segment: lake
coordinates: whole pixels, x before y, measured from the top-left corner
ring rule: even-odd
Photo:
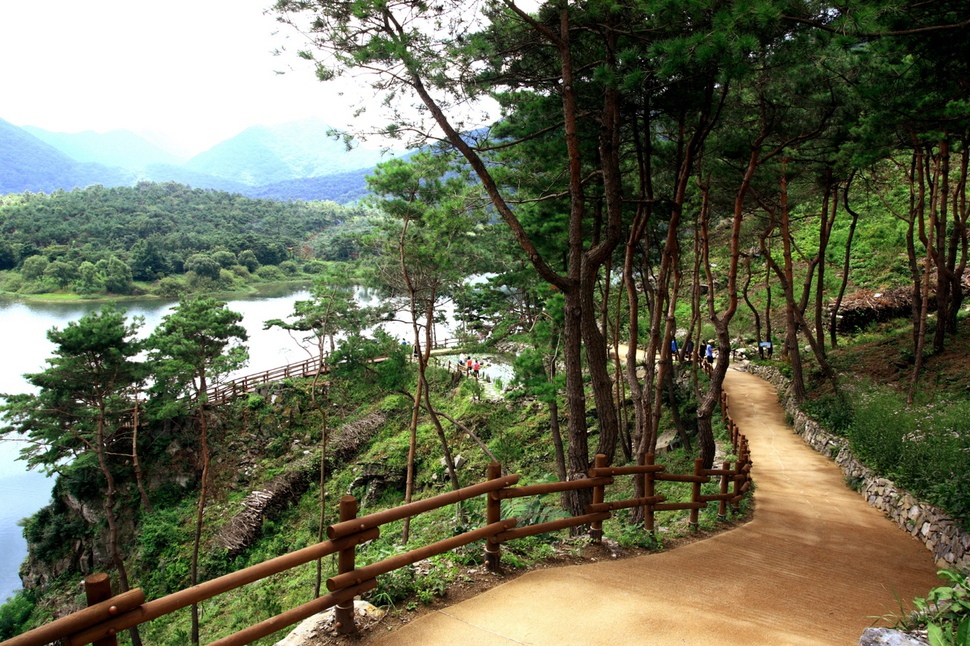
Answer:
[[[60,328],[92,311],[100,310],[100,303],[40,304],[0,299],[0,331],[3,341],[3,366],[0,370],[0,393],[27,392],[30,387],[21,375],[42,370],[53,349],[46,337],[46,331],[55,326]],[[7,599],[21,584],[18,574],[19,567],[26,556],[26,543],[17,522],[49,503],[52,482],[39,472],[26,470],[25,464],[17,459],[21,442],[5,440],[0,442],[0,601]],[[274,318],[284,318],[292,312],[294,302],[309,297],[306,290],[291,289],[279,295],[232,300],[230,308],[244,315],[243,323],[249,334],[250,361],[243,373],[257,372],[307,358],[306,354],[284,329],[263,330],[263,321]],[[176,303],[171,302],[146,301],[122,303],[130,316],[143,316],[146,320],[139,336],[147,336]]]

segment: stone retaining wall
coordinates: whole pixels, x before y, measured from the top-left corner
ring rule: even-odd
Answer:
[[[938,567],[957,569],[964,572],[970,571],[970,536],[941,509],[916,498],[887,479],[879,476],[862,464],[849,449],[847,440],[831,434],[796,406],[793,398],[787,395],[790,383],[777,368],[747,363],[743,369],[768,381],[778,389],[784,407],[791,418],[795,431],[816,451],[834,460],[843,470],[848,485],[858,490],[870,505],[883,512],[903,529],[922,542],[932,553]]]

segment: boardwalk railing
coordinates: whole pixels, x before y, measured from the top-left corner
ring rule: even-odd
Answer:
[[[299,362],[292,363],[265,371],[233,379],[221,384],[209,387],[207,391],[207,401],[211,404],[216,405],[223,404],[238,397],[254,392],[259,386],[289,378],[309,378],[319,375],[327,374],[329,370],[326,356],[319,356]],[[459,347],[460,340],[456,338],[450,338],[439,342],[434,349],[453,349]]]
[[[334,606],[337,632],[354,633],[353,597],[376,588],[376,577],[484,538],[486,566],[495,571],[501,568],[501,545],[511,540],[587,524],[594,541],[603,537],[602,523],[611,518],[613,510],[638,507],[644,510],[644,530],[654,532],[655,512],[679,509],[690,510],[690,526],[697,528],[699,510],[717,501],[719,518],[726,518],[728,506],[737,511],[751,484],[747,441],[729,416],[726,396],[721,396],[722,410],[731,434],[732,445],[737,457],[733,465],[725,461],[720,469],[704,469],[697,460],[692,474],[670,474],[648,454],[641,465],[614,467],[605,466],[605,456],[599,455],[588,479],[517,487],[518,475],[502,475],[499,463],[491,463],[485,482],[358,518],[356,498],[347,495],[340,500],[340,522],[327,528],[328,540],[148,602],[140,589],[111,597],[106,575],[94,575],[85,581],[91,606],[4,642],[0,646],[40,646],[59,640],[66,646],[94,643],[107,646],[115,645],[118,632],[254,582],[332,554],[338,554],[338,573],[325,582],[330,593],[210,643],[221,646],[248,644]],[[356,566],[356,546],[379,537],[383,525],[480,496],[485,496],[486,520],[483,527],[361,567]],[[502,501],[519,497],[579,490],[591,489],[593,501],[582,515],[520,527],[516,518],[502,518]],[[643,498],[606,501],[606,491],[616,477],[628,475],[643,479]],[[656,486],[664,482],[688,482],[693,486],[690,502],[669,503]],[[717,478],[720,493],[703,495],[701,485]]]
[[[256,388],[264,384],[278,381],[289,378],[310,378],[320,374],[326,374],[328,370],[325,357],[316,357],[304,361],[289,364],[269,370],[239,378],[207,388],[207,400],[210,404],[218,405],[240,396],[254,392]]]

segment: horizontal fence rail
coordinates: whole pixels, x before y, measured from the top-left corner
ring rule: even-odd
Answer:
[[[519,538],[586,525],[594,541],[603,538],[603,525],[617,509],[643,508],[644,531],[654,533],[656,511],[690,510],[689,526],[697,528],[699,510],[718,502],[718,517],[724,520],[729,508],[738,512],[741,500],[751,491],[751,462],[746,439],[730,417],[727,396],[722,393],[721,406],[737,459],[716,469],[705,469],[698,458],[691,474],[668,474],[664,465],[654,464],[654,454],[645,456],[641,465],[608,467],[605,456],[598,455],[588,477],[562,482],[518,486],[518,475],[503,475],[499,463],[490,464],[486,481],[390,509],[358,517],[357,500],[351,495],[340,499],[340,522],[327,527],[328,540],[148,602],[140,588],[115,596],[93,603],[101,597],[90,594],[96,583],[107,585],[107,575],[94,575],[86,580],[91,606],[6,641],[1,646],[42,646],[58,640],[66,646],[116,644],[116,633],[331,554],[337,554],[338,572],[325,582],[330,593],[210,643],[220,646],[240,646],[286,628],[325,609],[334,608],[336,630],[347,635],[356,631],[353,610],[353,597],[375,589],[379,576],[483,539],[486,565],[490,570],[501,571],[501,544]],[[356,563],[356,547],[379,537],[384,525],[480,496],[485,500],[486,524],[479,528],[360,567]],[[592,502],[581,515],[519,527],[517,518],[502,518],[502,500],[588,489],[592,491]],[[638,488],[645,495],[625,500],[605,501],[607,488],[624,475],[639,479]],[[658,482],[688,482],[692,489],[690,502],[669,502],[657,489]],[[718,494],[702,494],[702,485],[716,480],[719,484]]]
[[[252,393],[260,386],[290,378],[308,378],[329,373],[329,366],[327,362],[328,356],[319,356],[302,361],[288,364],[268,370],[233,379],[220,384],[209,387],[206,392],[208,403],[215,405],[222,404],[241,396]],[[454,349],[460,347],[460,340],[456,338],[449,338],[437,343],[434,349]],[[383,357],[375,360],[375,362],[384,361]]]
[[[224,403],[240,396],[254,392],[259,386],[289,378],[307,378],[329,373],[329,368],[324,357],[316,357],[303,361],[294,363],[238,378],[207,388],[207,401],[211,404],[215,405]]]

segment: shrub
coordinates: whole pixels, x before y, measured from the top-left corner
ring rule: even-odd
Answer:
[[[245,267],[250,272],[254,272],[261,266],[255,254],[252,250],[245,250],[239,253],[238,260],[239,264]]]
[[[286,276],[278,267],[270,265],[264,265],[257,269],[256,273],[259,278],[265,281],[281,281],[285,280]]]
[[[186,273],[194,273],[200,277],[208,278],[214,280],[218,280],[220,274],[221,266],[217,260],[207,254],[200,253],[189,256],[184,263],[184,269]]]
[[[186,506],[180,505],[167,508],[156,508],[154,512],[144,516],[137,542],[141,552],[140,561],[145,564],[152,564],[145,586],[154,594],[159,596],[173,592],[184,586],[189,579],[188,561],[181,552],[181,547],[191,542],[191,527],[182,522],[186,511]]]
[[[23,280],[21,276],[13,272],[0,272],[0,290],[11,292],[16,292],[20,290],[23,284]]]
[[[212,253],[211,257],[215,261],[224,269],[228,269],[237,263],[236,255],[226,250],[220,250]]]
[[[172,276],[168,276],[161,279],[156,287],[155,292],[158,296],[169,298],[177,298],[184,290],[184,286],[178,278]]]
[[[314,260],[307,262],[304,266],[304,271],[305,273],[314,275],[322,273],[327,269],[327,265],[325,262],[318,260]]]
[[[24,631],[26,623],[34,608],[33,593],[19,589],[16,594],[0,607],[0,639],[4,640],[15,637]]]
[[[42,280],[37,281],[28,281],[23,283],[17,293],[28,295],[50,293],[56,290],[56,286],[53,284]]]
[[[234,286],[236,277],[234,273],[227,269],[220,270],[219,284],[220,288],[230,289]]]
[[[71,547],[78,538],[85,538],[91,534],[91,528],[80,518],[70,514],[61,500],[55,499],[51,505],[43,508],[30,517],[21,522],[24,528],[24,535],[31,547],[31,556],[41,562],[53,562],[70,557]]]
[[[23,278],[28,281],[34,281],[40,279],[48,267],[49,263],[46,257],[40,256],[30,256],[23,261],[22,270]]]
[[[871,468],[895,481],[897,485],[943,508],[966,526],[970,520],[970,504],[965,493],[970,482],[970,434],[965,421],[970,415],[970,402],[938,401],[919,408],[907,408],[903,397],[887,389],[873,389],[858,397],[853,422],[846,432],[853,450]]]
[[[842,434],[852,425],[855,412],[851,403],[844,394],[828,394],[813,400],[804,401],[801,406],[802,410],[831,432]]]

